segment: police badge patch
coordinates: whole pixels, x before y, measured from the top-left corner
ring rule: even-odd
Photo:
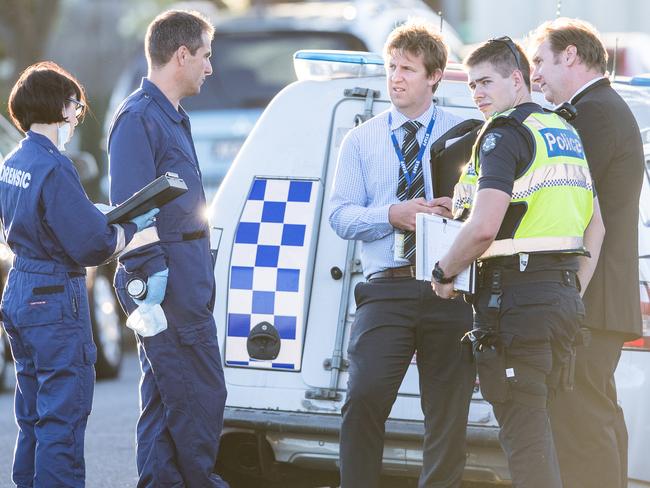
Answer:
[[[487,134],[483,140],[481,147],[481,151],[485,154],[491,151],[497,144],[502,135],[497,133],[492,132]]]

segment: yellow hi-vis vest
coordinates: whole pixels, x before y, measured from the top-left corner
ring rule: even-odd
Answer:
[[[570,252],[584,254],[583,238],[584,232],[591,219],[593,211],[593,193],[591,177],[580,138],[574,128],[554,113],[531,113],[527,110],[511,109],[490,118],[480,133],[473,148],[471,159],[465,167],[454,190],[453,206],[455,217],[472,208],[480,174],[480,150],[483,137],[486,131],[511,119],[522,124],[533,135],[534,145],[533,159],[523,174],[514,181],[511,200],[507,213],[524,209],[522,218],[508,220],[517,222],[506,230],[503,223],[497,237],[480,259],[524,253],[545,252]]]

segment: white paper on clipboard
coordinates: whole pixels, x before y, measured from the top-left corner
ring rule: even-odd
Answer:
[[[431,274],[436,262],[446,255],[453,244],[461,228],[463,222],[434,215],[419,212],[416,216],[416,279],[431,281]],[[454,281],[454,288],[459,291],[470,293],[474,293],[476,269],[474,263],[457,275]]]

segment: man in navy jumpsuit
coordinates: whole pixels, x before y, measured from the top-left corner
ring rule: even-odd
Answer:
[[[169,272],[162,307],[168,323],[167,329],[151,337],[137,336],[143,376],[140,387],[141,414],[137,426],[137,465],[139,477],[138,487],[223,487],[228,485],[212,472],[215,463],[222,426],[226,392],[213,314],[215,287],[205,212],[206,204],[199,166],[192,138],[189,118],[178,102],[186,96],[197,94],[204,80],[212,71],[209,59],[213,32],[211,25],[193,12],[169,11],[158,16],[149,26],[145,42],[149,71],[140,88],[126,99],[115,114],[109,134],[110,190],[112,203],[122,202],[142,186],[167,172],[174,172],[184,180],[188,188],[187,193],[161,208],[156,227],[140,247],[121,257],[114,284],[121,302],[130,314],[136,307],[126,292],[126,283],[135,276],[144,280]]]
[[[93,341],[85,278],[85,266],[99,265],[124,248],[144,222],[108,225],[106,217],[88,200],[72,162],[58,150],[55,141],[62,148],[61,134],[57,129],[69,124],[66,134],[69,138],[77,122],[74,106],[83,108],[81,88],[71,76],[53,63],[45,62],[26,69],[14,87],[9,102],[12,119],[27,135],[0,166],[0,216],[6,241],[15,255],[5,288],[0,309],[16,366],[15,416],[18,427],[12,478],[17,487],[83,487],[85,475],[84,458],[84,434],[92,403],[96,349]],[[47,110],[51,106],[63,108],[63,120],[60,109]]]

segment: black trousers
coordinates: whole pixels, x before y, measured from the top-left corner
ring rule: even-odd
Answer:
[[[342,410],[343,416],[340,442],[341,488],[376,488],[379,484],[384,442],[384,426],[413,355],[416,350],[421,394],[421,405],[425,418],[425,434],[423,442],[423,465],[419,486],[423,488],[455,488],[460,486],[465,460],[465,439],[468,411],[475,378],[475,371],[469,346],[460,343],[461,338],[471,325],[471,308],[461,300],[442,300],[435,296],[429,283],[410,279],[387,279],[358,284],[355,290],[357,310],[350,337],[348,356],[350,362],[347,398]]]
[[[622,410],[618,405],[614,375],[620,356],[623,343],[622,336],[618,333],[592,329],[592,335],[590,344],[576,348],[576,370],[574,390],[569,392],[559,392],[550,409],[551,420],[564,488],[589,488],[593,487],[614,488],[627,488],[627,465],[628,437]]]
[[[500,308],[497,312],[487,306],[491,293],[489,289],[480,289],[475,304],[475,328],[497,328],[500,341],[499,354],[477,353],[476,360],[483,397],[491,403],[500,427],[500,441],[507,458],[515,488],[562,488],[561,480],[547,406],[549,391],[558,389],[562,371],[569,361],[574,338],[584,318],[584,307],[576,288],[565,284],[549,282],[515,284],[512,287],[503,282]],[[606,485],[595,484],[592,488]]]

